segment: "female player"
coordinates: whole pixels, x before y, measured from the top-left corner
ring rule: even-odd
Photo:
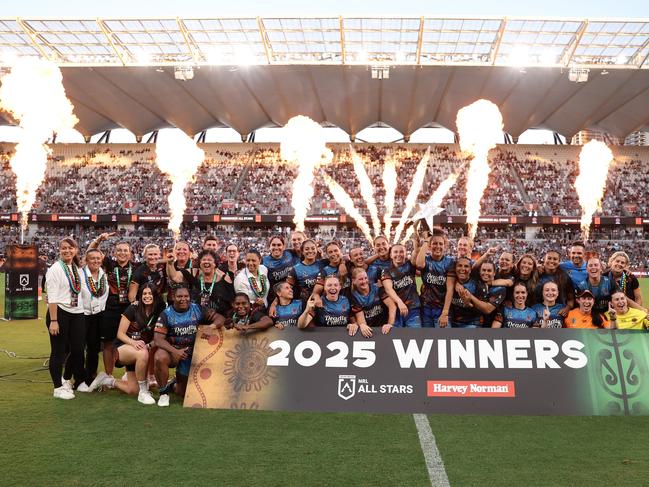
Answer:
[[[126,367],[126,380],[117,380],[101,372],[89,387],[91,391],[102,386],[110,388],[115,388],[129,395],[138,395],[138,402],[148,405],[156,403],[149,391],[147,376],[147,370],[150,352],[153,342],[154,327],[160,314],[165,308],[164,302],[152,284],[145,284],[142,290],[140,302],[131,305],[127,308],[121,318],[116,340],[114,344],[117,368]]]
[[[298,320],[298,327],[302,329],[312,326],[327,327],[347,327],[350,336],[354,334],[357,330],[356,325],[350,325],[349,320],[351,309],[349,301],[345,296],[340,295],[341,286],[337,276],[331,275],[326,278],[324,282],[324,292],[322,298],[322,307],[316,307],[316,300],[313,296],[308,300],[304,311]]]
[[[543,328],[564,328],[564,317],[559,313],[564,309],[564,305],[556,302],[559,295],[559,286],[553,281],[546,281],[542,287],[542,293],[543,301],[532,306],[537,315],[538,324]]]
[[[497,312],[494,320],[491,325],[492,328],[530,328],[537,326],[538,320],[536,311],[527,306],[528,291],[526,285],[521,282],[517,282],[513,287],[513,306],[504,306],[501,311]]]
[[[275,327],[279,329],[283,329],[289,327],[297,326],[297,322],[304,309],[304,305],[302,301],[298,299],[294,299],[294,295],[292,286],[288,282],[284,281],[275,284],[274,291],[277,300],[277,304],[275,308],[275,315],[274,319]]]
[[[356,319],[356,324],[364,337],[368,338],[372,336],[372,327],[380,327],[382,334],[388,334],[394,325],[396,318],[397,309],[393,300],[375,283],[370,283],[369,279],[365,270],[361,268],[355,268],[352,272],[352,280],[351,303],[352,314]],[[352,330],[354,325],[349,325]]]

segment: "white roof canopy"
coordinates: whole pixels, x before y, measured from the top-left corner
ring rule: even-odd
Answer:
[[[301,113],[354,134],[380,121],[407,135],[424,126],[439,125],[454,130],[457,110],[479,98],[490,99],[502,108],[506,131],[515,137],[529,128],[546,128],[569,136],[584,128],[597,128],[622,137],[649,124],[649,20],[629,19],[406,18],[330,18],[116,19],[69,20],[0,19],[0,64],[7,64],[13,55],[32,55],[50,59],[62,67],[65,87],[80,120],[77,129],[86,136],[122,126],[139,136],[162,127],[175,126],[192,135],[210,127],[229,126],[243,134],[265,126],[283,125],[293,116]],[[576,83],[569,80],[569,70],[589,68],[588,82]],[[175,78],[176,69],[191,70],[194,78],[184,82]],[[389,78],[373,79],[372,71],[389,69]]]

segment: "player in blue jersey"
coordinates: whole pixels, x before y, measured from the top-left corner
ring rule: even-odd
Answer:
[[[448,323],[449,312],[455,284],[455,259],[445,253],[448,246],[448,240],[444,231],[438,228],[433,228],[431,237],[425,240],[417,255],[416,266],[421,273],[422,283],[421,289],[422,317],[422,327],[446,327]]]
[[[556,302],[559,295],[559,289],[557,285],[554,281],[546,281],[542,287],[542,291],[543,301],[532,306],[537,315],[537,320],[542,328],[563,328],[565,317],[560,313],[564,308],[563,304]]]
[[[306,303],[310,298],[317,283],[317,280],[324,266],[324,262],[318,259],[318,252],[316,242],[311,239],[307,239],[302,244],[301,251],[303,257],[301,261],[294,265],[289,274],[287,280],[294,288],[294,295]]]
[[[567,274],[571,281],[575,290],[576,290],[579,284],[587,278],[587,264],[585,260],[586,253],[585,252],[585,246],[583,242],[578,241],[573,243],[569,249],[568,254],[569,260],[560,262],[559,268]]]
[[[288,282],[281,282],[275,285],[274,291],[277,298],[277,304],[275,307],[275,315],[273,319],[276,328],[280,329],[297,326],[297,322],[304,309],[304,305],[302,301],[294,298],[293,289]]]
[[[160,395],[158,406],[169,406],[169,393],[173,387],[172,383],[168,385],[169,367],[176,367],[176,383],[175,392],[183,397],[189,373],[194,342],[198,325],[210,323],[216,327],[223,326],[225,320],[223,316],[210,309],[203,309],[197,304],[190,302],[190,292],[186,285],[181,285],[175,290],[173,305],[165,309],[160,315],[154,329],[154,343],[157,348],[154,358],[156,380],[160,387]]]
[[[494,311],[495,307],[488,302],[488,290],[486,285],[482,281],[471,278],[471,273],[472,265],[470,259],[465,257],[461,257],[456,260],[455,272],[457,277],[450,310],[450,326],[462,328],[476,328],[481,327],[484,319],[484,314],[488,314]]]
[[[529,328],[538,326],[538,319],[536,311],[527,306],[527,289],[525,283],[517,282],[513,287],[513,306],[504,306],[498,311],[491,325],[492,328]]]
[[[578,284],[576,290],[578,293],[585,290],[589,290],[594,297],[595,301],[593,308],[594,312],[602,314],[608,311],[612,294],[618,290],[616,283],[608,276],[602,274],[603,270],[601,260],[596,256],[591,256],[587,262],[587,278]]]
[[[366,260],[368,266],[367,273],[371,282],[378,282],[383,272],[391,267],[392,263],[390,256],[390,247],[388,239],[384,236],[379,236],[374,239],[373,245],[375,254]]]
[[[325,327],[347,327],[350,335],[356,333],[357,325],[350,325],[349,320],[351,311],[351,307],[349,301],[346,297],[339,294],[341,288],[338,276],[332,275],[326,278],[324,282],[324,290],[321,307],[316,307],[316,299],[312,296],[307,302],[306,308],[298,320],[298,327],[302,329],[312,326]]]
[[[291,252],[285,249],[285,242],[283,236],[276,235],[269,239],[270,255],[263,256],[262,263],[268,270],[268,274],[269,284],[271,288],[271,292],[268,299],[270,303],[276,298],[272,290],[278,283],[286,280],[293,266],[299,262],[299,259],[294,256]]]
[[[392,264],[390,268],[383,271],[381,281],[387,295],[394,301],[397,306],[397,315],[394,327],[421,328],[420,301],[417,290],[416,277],[417,270],[414,262],[419,249],[415,248],[412,260],[406,260],[406,249],[404,245],[400,244],[394,244],[391,249],[391,254]]]
[[[372,337],[372,327],[381,327],[382,334],[387,334],[394,325],[396,318],[396,306],[393,300],[385,293],[384,289],[378,287],[377,283],[370,283],[369,279],[365,270],[361,268],[355,268],[352,272],[352,287],[351,298],[352,314],[356,319],[356,323],[364,337]]]
[[[543,300],[542,288],[545,283],[551,281],[556,283],[558,291],[557,302],[564,305],[561,314],[564,318],[567,316],[568,311],[574,307],[574,290],[572,282],[566,273],[559,268],[560,258],[559,252],[555,250],[549,250],[546,254],[543,263],[543,270],[539,275],[535,290],[536,298],[536,302],[539,303]]]
[[[490,261],[483,261],[478,268],[479,279],[487,286],[487,301],[495,308],[492,312],[484,315],[483,324],[482,322],[483,327],[490,327],[495,317],[496,312],[504,302],[507,294],[507,287],[497,284],[506,283],[508,287],[513,286],[513,279],[502,279],[498,281],[495,281],[496,268],[494,263]]]
[[[351,277],[349,274],[348,268],[344,260],[342,251],[339,243],[335,241],[330,241],[325,247],[325,253],[328,260],[322,271],[322,278],[332,275],[338,275],[341,282],[341,294],[349,298],[351,290]]]

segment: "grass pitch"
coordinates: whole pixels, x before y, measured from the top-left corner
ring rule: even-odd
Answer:
[[[85,395],[79,393],[74,401],[53,401],[49,374],[43,366],[50,349],[43,320],[30,321],[0,322],[0,348],[16,353],[16,359],[0,351],[0,406],[4,427],[0,445],[1,485],[96,486],[144,485],[301,485],[385,485],[430,486],[412,415],[290,413],[183,409],[179,399],[173,399],[170,408],[146,407],[115,391]],[[626,486],[649,485],[649,418],[601,417],[510,417],[434,415],[430,421],[452,485],[571,486]],[[643,294],[649,297],[649,282],[642,280]],[[0,292],[0,306],[4,306],[4,286]]]

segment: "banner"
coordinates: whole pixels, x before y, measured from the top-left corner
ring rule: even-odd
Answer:
[[[344,329],[323,328],[305,332],[294,328],[282,330],[272,329],[243,337],[236,331],[201,327],[197,334],[184,407],[235,409],[352,412],[486,414],[527,415],[649,415],[649,333],[631,331],[530,329],[526,330],[394,329],[386,336],[376,329],[374,337],[366,339],[361,336],[348,337]]]
[[[9,245],[7,249],[7,255],[5,285],[5,302],[4,315],[5,319],[34,319],[38,317],[38,252],[36,246],[28,245]]]

